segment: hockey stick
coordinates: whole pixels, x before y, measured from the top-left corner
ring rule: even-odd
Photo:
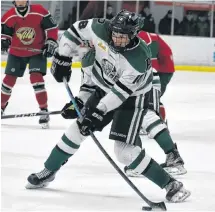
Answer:
[[[156,203],[151,201],[140,192],[139,190],[130,180],[117,165],[109,155],[97,139],[92,131],[90,131],[90,135],[93,140],[96,144],[100,150],[104,155],[107,159],[121,176],[133,189],[150,207],[143,207],[142,210],[161,210],[165,211],[167,210],[164,202],[160,202]],[[66,78],[63,78],[63,81],[65,85],[67,91],[72,102],[77,113],[80,118],[82,118],[82,114],[81,114],[71,90],[67,82]]]
[[[54,115],[61,114],[61,111],[53,111],[51,112],[44,112],[32,113],[18,114],[1,116],[1,119],[5,119],[16,118],[31,117],[45,115]]]
[[[41,49],[29,48],[17,47],[11,46],[10,48],[19,50],[23,50],[33,52],[42,52],[42,50]]]

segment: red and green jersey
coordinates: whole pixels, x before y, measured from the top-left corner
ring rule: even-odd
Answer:
[[[28,48],[40,49],[43,47],[46,40],[49,39],[57,40],[58,36],[58,27],[48,10],[47,10],[41,5],[30,5],[27,10],[26,14],[23,16],[19,13],[15,7],[7,11],[3,16],[1,21],[2,27],[2,31],[0,36],[8,38],[11,40],[11,47]],[[16,56],[25,57],[32,56],[40,53],[36,52],[32,52],[18,49],[10,48],[9,53]]]
[[[175,71],[171,48],[168,45],[159,35],[153,33],[149,33],[144,31],[140,31],[142,32],[139,32],[138,36],[147,43],[148,47],[151,49],[152,57],[152,67],[156,69],[158,72],[167,73],[172,73]]]

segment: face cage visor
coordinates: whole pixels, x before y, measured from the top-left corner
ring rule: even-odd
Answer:
[[[112,38],[112,41],[114,46],[118,48],[119,47],[124,48],[130,43],[130,39],[128,34],[124,34],[117,32],[112,31],[112,36],[111,34]]]

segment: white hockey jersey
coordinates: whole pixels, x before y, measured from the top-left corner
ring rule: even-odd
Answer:
[[[96,19],[98,18],[75,22],[62,36],[59,45],[59,54],[65,56],[73,57],[77,52],[83,43],[93,45],[95,49],[95,60],[91,72],[86,75],[89,84],[98,86],[107,93],[100,101],[100,105],[105,105],[105,112],[108,112],[117,108],[130,96],[138,96],[144,94],[150,90],[152,86],[152,81],[153,77],[151,63],[151,54],[150,50],[144,42],[140,40],[136,46],[121,53],[117,52],[111,47],[109,45],[111,38],[109,28],[109,21],[104,19]]]

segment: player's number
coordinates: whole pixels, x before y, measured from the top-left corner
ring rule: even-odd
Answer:
[[[83,20],[85,21],[80,21],[79,24],[78,28],[79,26],[79,29],[83,29],[87,26],[88,22],[87,20]]]

